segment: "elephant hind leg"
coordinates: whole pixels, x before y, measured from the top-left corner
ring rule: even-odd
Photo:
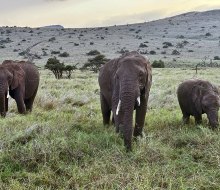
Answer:
[[[105,98],[101,93],[100,95],[101,107],[103,119],[103,124],[105,125],[109,125],[110,121],[111,109],[110,109],[108,104]]]
[[[27,111],[31,112],[32,110],[34,100],[37,93],[37,88],[31,98],[27,99],[24,100],[24,101],[26,108]]]
[[[26,108],[27,111],[30,112],[32,111],[33,103],[34,99],[32,98],[28,99],[25,99],[24,101]]]
[[[189,114],[183,113],[183,118],[182,116],[183,124],[189,124],[189,120],[190,116]]]

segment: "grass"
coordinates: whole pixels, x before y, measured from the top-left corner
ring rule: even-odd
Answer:
[[[192,118],[189,125],[183,125],[181,121],[182,116],[177,102],[176,91],[178,84],[183,80],[194,77],[195,71],[190,69],[153,69],[153,82],[150,96],[148,113],[146,117],[145,136],[133,143],[133,152],[127,154],[123,145],[123,141],[115,132],[113,126],[103,127],[99,101],[99,88],[97,82],[97,74],[86,72],[75,71],[71,80],[65,79],[57,80],[47,71],[41,71],[41,78],[40,87],[32,113],[27,115],[18,115],[14,100],[10,100],[10,108],[7,117],[0,120],[0,189],[104,189],[205,189],[220,189],[220,138],[218,130],[213,131],[208,128],[206,115],[204,116],[202,125],[195,126]],[[218,77],[219,69],[208,69],[199,71],[198,77],[209,80],[216,84],[220,84],[220,78]]]

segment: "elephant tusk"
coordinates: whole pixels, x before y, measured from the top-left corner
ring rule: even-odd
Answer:
[[[116,114],[117,116],[120,110],[121,105],[121,101],[120,99],[116,110]]]
[[[140,100],[140,95],[137,99],[138,105],[139,107],[141,102],[140,101]]]
[[[9,98],[9,87],[7,93],[7,98]]]

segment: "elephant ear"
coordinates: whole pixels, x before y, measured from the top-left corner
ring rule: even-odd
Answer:
[[[147,97],[149,96],[149,92],[152,84],[152,71],[151,66],[148,60],[147,63],[145,66],[146,71],[147,75],[147,79],[145,89],[145,93]]]
[[[4,69],[7,71],[5,71],[7,76],[8,86],[10,86],[13,80],[13,75],[8,69]]]
[[[198,85],[197,85],[193,87],[192,92],[192,100],[195,106],[196,110],[199,114],[202,114],[202,101],[201,103],[202,99],[202,95],[203,97],[202,92],[202,87]]]
[[[13,76],[12,79],[9,79],[10,82],[9,83],[11,90],[12,90],[18,87],[24,79],[25,74],[23,69],[16,63],[11,62],[11,63],[4,64],[4,65],[12,75]]]

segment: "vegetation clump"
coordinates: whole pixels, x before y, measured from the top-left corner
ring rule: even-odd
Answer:
[[[160,60],[157,61],[156,59],[155,61],[152,61],[154,62],[150,65],[154,68],[165,68],[165,66],[164,61]]]
[[[173,50],[171,54],[174,55],[180,55],[180,52],[177,50]]]
[[[69,53],[65,52],[61,53],[60,52],[59,57],[69,57],[70,56]]]
[[[138,46],[141,48],[149,47],[145,44],[143,43],[142,43]]]
[[[96,73],[100,70],[101,66],[105,64],[108,60],[109,59],[106,59],[105,55],[100,54],[94,57],[95,58],[88,59],[88,62],[84,64],[84,67],[83,65],[82,70],[87,70],[85,69],[92,71]]]
[[[163,45],[167,47],[172,47],[174,45],[170,42],[163,42]]]
[[[99,55],[101,53],[97,50],[92,50],[87,53],[88,56],[92,56]]]
[[[218,56],[214,56],[214,60],[220,60],[220,57]]]
[[[45,69],[47,69],[51,71],[52,71],[55,76],[56,79],[60,79],[63,78],[63,72],[65,71],[67,74],[67,78],[70,79],[71,77],[72,71],[77,69],[76,65],[66,65],[65,67],[64,63],[60,63],[60,61],[55,57],[53,58],[49,58],[45,66]]]

